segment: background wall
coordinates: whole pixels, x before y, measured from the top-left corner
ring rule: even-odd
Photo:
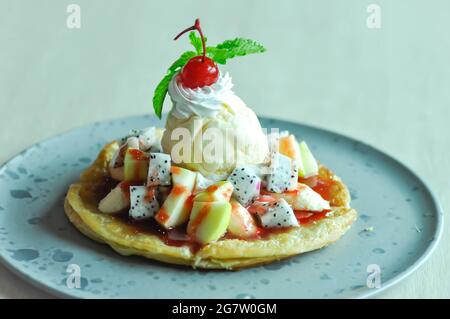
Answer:
[[[445,209],[450,207],[449,193],[450,119],[449,61],[450,53],[450,2],[445,0],[423,1],[310,0],[244,1],[142,1],[95,0],[47,1],[0,0],[0,163],[39,140],[87,123],[134,114],[152,113],[151,99],[154,87],[180,52],[189,48],[187,39],[175,42],[170,39],[199,16],[211,44],[238,36],[258,39],[269,49],[265,54],[233,60],[226,67],[233,77],[236,92],[259,114],[297,121],[330,129],[360,139],[385,151],[404,162],[427,180],[440,198]],[[408,280],[383,295],[387,297],[450,297],[450,280],[447,273],[449,233],[447,225],[446,233],[440,246],[429,262]],[[0,297],[42,297],[46,295],[24,284],[0,266]],[[81,5],[81,29],[67,29],[66,24],[66,8],[71,2]],[[381,29],[367,29],[367,6],[373,2],[381,6]]]

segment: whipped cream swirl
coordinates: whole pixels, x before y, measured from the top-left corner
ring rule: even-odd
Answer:
[[[168,91],[173,103],[173,107],[171,113],[176,119],[187,119],[195,115],[203,117],[212,117],[224,107],[224,101],[231,95],[235,95],[232,90],[233,85],[231,81],[231,78],[227,72],[225,75],[219,74],[219,78],[214,84],[200,88],[192,89],[183,86],[179,78],[178,74],[173,77],[169,85]]]

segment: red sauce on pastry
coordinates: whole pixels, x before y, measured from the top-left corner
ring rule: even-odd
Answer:
[[[307,185],[312,188],[315,192],[319,193],[325,200],[331,200],[332,193],[332,189],[333,187],[336,183],[334,180],[330,179],[323,179],[317,176],[313,176],[305,179],[303,178],[299,178],[299,182]]]
[[[130,186],[132,186],[132,183],[126,181],[122,181],[124,182],[121,182],[120,187],[125,196],[129,197],[130,195]]]
[[[133,234],[144,233],[158,236],[166,245],[178,247],[188,246],[194,253],[203,247],[188,236],[186,231],[187,225],[185,224],[173,229],[168,230],[159,225],[153,218],[140,221],[132,220],[128,215],[128,211],[114,215],[114,217],[127,225],[128,230]],[[303,183],[309,186],[326,200],[330,200],[332,194],[331,190],[336,181],[329,179],[323,179],[316,176],[305,179],[299,179],[299,182]],[[326,218],[329,211],[316,212],[304,211],[295,211],[295,213],[300,225],[306,227],[321,219]],[[266,239],[271,235],[285,232],[288,228],[265,228],[259,227],[256,235],[244,240],[251,240]],[[191,225],[192,228],[197,228],[200,224],[207,212],[207,208],[201,210],[195,220]],[[158,218],[162,220],[169,217],[166,211],[165,214],[162,207],[158,214]],[[186,203],[190,211],[192,207],[194,196],[190,196]],[[107,183],[102,193],[107,194],[114,186]],[[129,187],[131,183],[122,182],[123,189],[129,192]],[[182,193],[186,190],[181,187],[177,187],[172,190],[178,193]],[[229,234],[226,234],[223,238],[228,239],[235,238]],[[172,172],[176,174],[178,171],[178,167],[172,167]],[[195,229],[191,229],[191,233],[195,233]]]
[[[302,226],[306,226],[311,224],[316,221],[318,221],[327,217],[327,213],[331,212],[329,210],[325,210],[321,212],[297,211],[295,211],[295,214],[300,225]]]
[[[130,218],[127,211],[119,213],[114,216],[114,218],[127,225],[127,231],[134,235],[142,233],[158,236],[166,245],[173,246],[177,247],[188,246],[192,252],[198,251],[201,247],[201,245],[192,240],[186,233],[186,224],[173,229],[168,230],[159,225],[154,219],[149,219],[137,221]]]

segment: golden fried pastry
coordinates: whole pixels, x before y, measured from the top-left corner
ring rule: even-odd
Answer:
[[[275,232],[258,239],[232,239],[224,238],[201,247],[189,242],[170,240],[166,234],[157,234],[135,226],[114,215],[104,214],[98,210],[99,202],[105,194],[105,188],[111,183],[107,166],[118,146],[116,141],[105,146],[95,161],[81,176],[80,180],[70,186],[65,202],[65,211],[72,224],[88,237],[99,242],[107,244],[122,255],[137,255],[171,264],[188,265],[196,268],[219,269],[237,269],[276,261],[292,256],[321,248],[336,241],[346,232],[357,217],[356,211],[349,207],[350,196],[346,187],[340,179],[323,166],[320,167],[319,178],[325,181],[333,181],[329,196],[331,210],[327,216],[317,220],[307,221],[301,227],[282,232]]]

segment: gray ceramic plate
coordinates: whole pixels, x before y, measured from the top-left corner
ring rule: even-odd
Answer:
[[[286,129],[308,142],[317,158],[341,176],[351,190],[353,200],[352,205],[359,213],[359,219],[342,239],[327,248],[292,258],[288,260],[237,272],[200,271],[158,263],[135,257],[121,257],[108,247],[89,240],[71,226],[64,215],[63,200],[69,184],[77,180],[80,173],[95,157],[99,150],[106,142],[126,134],[130,128],[141,128],[162,123],[146,116],[139,116],[88,125],[32,146],[0,168],[0,260],[14,272],[35,285],[60,296],[80,297],[165,298],[329,298],[368,297],[400,281],[419,267],[432,252],[441,235],[443,222],[442,212],[433,194],[417,176],[394,159],[358,141],[316,128],[270,119],[261,119],[263,127]],[[81,272],[81,289],[66,287],[67,268],[71,264],[79,265]],[[381,271],[381,289],[367,287],[367,266],[377,264]],[[373,231],[364,231],[368,227],[373,227]]]

